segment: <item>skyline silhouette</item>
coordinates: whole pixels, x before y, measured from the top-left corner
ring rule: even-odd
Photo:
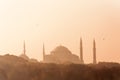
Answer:
[[[45,47],[44,43],[43,43],[43,47],[42,50],[43,50],[41,53],[38,52],[38,54],[40,54],[40,56],[43,56],[42,59],[38,59],[34,57],[30,57],[27,55],[28,53],[26,53],[26,51],[28,52],[27,48],[26,48],[26,43],[25,43],[25,40],[23,41],[23,51],[22,54],[19,54],[18,57],[21,57],[24,58],[25,60],[29,60],[29,59],[32,61],[32,59],[36,62],[36,61],[39,61],[39,62],[44,62],[45,59],[45,57],[47,55],[47,56],[50,55],[52,51],[50,51],[51,52],[46,54]],[[84,64],[84,63],[86,64],[90,62],[85,62],[84,59],[86,56],[84,56],[84,47],[83,46],[85,46],[81,37],[80,37],[80,42],[79,43],[80,45],[79,45],[79,50],[80,52],[78,53],[79,55],[77,55],[72,52],[71,52],[71,49],[70,52],[71,52],[70,54],[73,53],[75,55],[79,57],[79,61],[78,62],[79,64]],[[93,56],[91,57],[93,62],[90,63],[97,64],[97,56],[96,56],[97,54],[96,54],[96,42],[95,39],[93,39],[93,48],[91,48],[93,50]],[[60,53],[63,54],[64,56],[65,57],[66,53]],[[11,54],[11,53],[6,53],[6,54],[4,54],[5,56],[6,54]],[[60,46],[62,46],[61,44],[59,45],[56,48]],[[98,64],[101,60],[98,60]],[[50,63],[54,63],[54,62],[50,62]],[[114,62],[114,61],[111,61],[111,62]],[[65,45],[63,47],[65,47]],[[49,63],[49,61],[47,63]],[[87,57],[90,58],[90,57]],[[45,62],[46,63],[46,61]],[[55,62],[55,63],[57,63]],[[75,63],[73,62],[73,63]],[[67,47],[66,48],[67,48]],[[64,50],[64,49],[63,49]],[[63,51],[64,52],[64,51]],[[65,55],[64,54],[65,54]],[[17,55],[16,55],[17,56]],[[99,56],[98,56],[99,57]],[[69,60],[68,60],[69,61]],[[70,61],[71,62],[71,61]],[[104,61],[103,61],[104,62]],[[106,62],[106,61],[105,61]],[[118,63],[119,63],[119,62]]]
[[[69,63],[82,64],[86,64],[86,62],[84,62],[84,56],[85,58],[84,53],[84,51],[82,50],[84,50],[82,38],[80,36],[80,39],[79,44],[80,42],[79,49],[80,49],[79,56],[72,53],[67,47],[60,45],[56,47],[53,51],[50,52],[52,53],[46,54],[45,50],[45,46],[43,42],[43,53],[42,54],[43,58],[41,59],[44,59],[39,62],[48,63],[61,63],[59,64],[64,63]],[[38,62],[38,60],[37,59],[28,57],[27,53],[26,52],[27,48],[26,47],[25,39],[23,42],[23,50],[22,54],[19,54],[21,55],[17,57],[20,57],[31,62]],[[93,59],[92,57],[93,61],[93,64],[97,64],[97,58],[96,54],[97,56],[96,51],[96,42],[94,38],[93,40],[93,57],[92,55]],[[98,62],[99,64],[99,61]]]
[[[120,0],[0,0],[0,80],[120,80]]]

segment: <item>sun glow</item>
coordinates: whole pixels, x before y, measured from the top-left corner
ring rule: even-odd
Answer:
[[[86,1],[78,0],[60,0],[62,1],[56,0],[25,0],[0,0],[0,50],[0,54],[4,54],[8,53],[12,54],[19,55],[22,53],[22,48],[23,40],[27,41],[26,42],[27,48],[27,54],[29,57],[33,57],[38,59],[41,60],[42,58],[42,46],[43,42],[45,43],[46,53],[48,54],[57,46],[61,44],[65,45],[67,47],[75,54],[79,55],[79,38],[81,37],[83,38],[84,46],[84,51],[85,61],[88,62],[92,62],[91,58],[92,56],[92,42],[93,38],[95,38],[97,43],[97,52],[98,60],[109,61],[115,61],[120,62],[118,56],[120,51],[119,48],[120,45],[118,44],[120,39],[119,37],[120,15],[120,5],[119,7],[120,2],[116,0],[117,1],[109,1],[111,0],[102,1],[96,0],[98,1],[91,0],[93,1],[84,0]]]

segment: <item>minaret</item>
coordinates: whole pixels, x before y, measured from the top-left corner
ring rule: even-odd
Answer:
[[[23,47],[23,54],[26,55],[26,47],[25,42],[24,40]]]
[[[83,55],[83,49],[82,38],[80,38],[80,64],[84,64]]]
[[[96,43],[94,38],[93,43],[93,64],[97,64],[96,55]]]
[[[45,61],[45,51],[44,42],[43,45],[43,61]]]

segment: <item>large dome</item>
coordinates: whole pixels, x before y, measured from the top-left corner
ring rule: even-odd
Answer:
[[[64,46],[60,45],[61,46],[57,46],[54,50],[53,48],[53,52],[52,50],[50,55],[46,55],[45,58],[45,62],[49,62],[58,63],[64,63],[68,62],[73,63],[79,63],[79,57],[76,55],[72,54],[72,53],[69,49]]]
[[[63,54],[66,55],[64,54],[68,55],[72,54],[70,50],[64,46],[60,45],[61,46],[57,46],[51,53],[52,54]]]

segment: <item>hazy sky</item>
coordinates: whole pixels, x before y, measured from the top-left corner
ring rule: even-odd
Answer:
[[[38,59],[38,60],[42,60],[42,45],[44,41],[45,45],[46,53],[48,54],[57,46],[62,44],[71,50],[73,54],[75,54],[79,56],[79,39],[81,36],[83,40],[84,52],[84,59],[86,63],[91,62],[92,62],[92,46],[93,38],[97,39],[96,40],[97,46],[97,57],[98,61],[107,61],[120,62],[120,0],[0,0],[0,54],[2,55],[8,53],[16,55],[20,55],[22,53],[23,49],[23,40],[27,41],[26,42],[27,54],[30,57]]]

